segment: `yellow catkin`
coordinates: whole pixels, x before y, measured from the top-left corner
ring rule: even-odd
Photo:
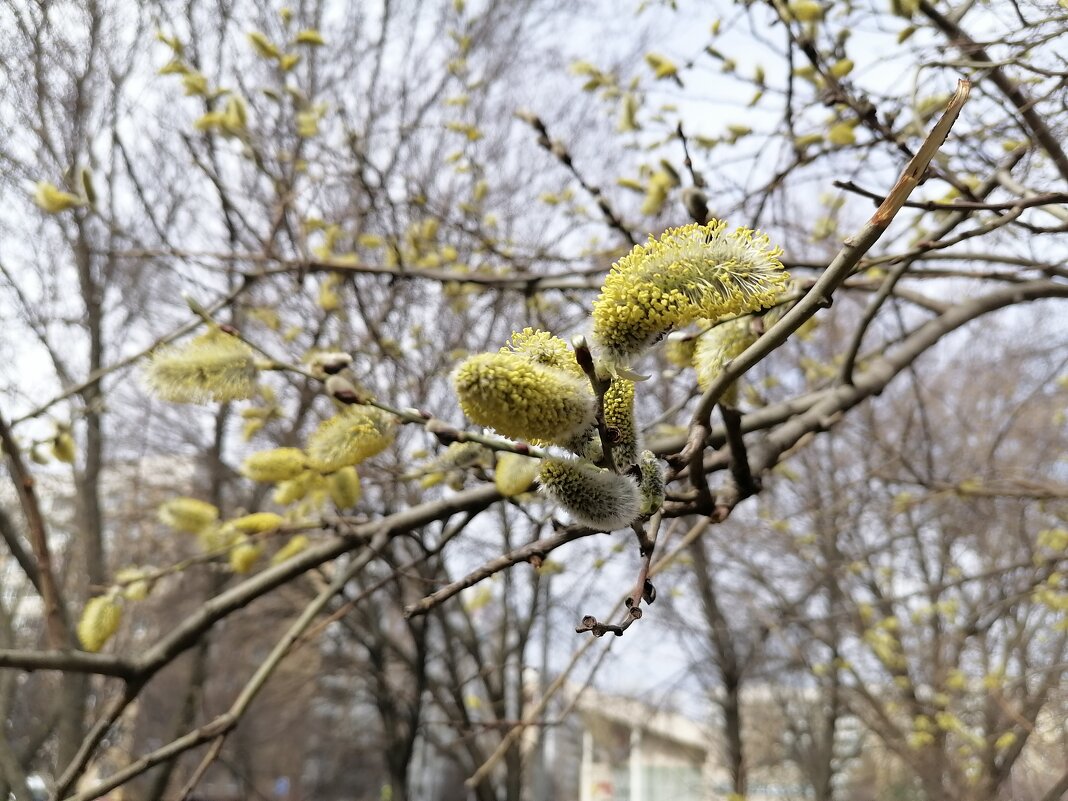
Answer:
[[[565,442],[582,433],[592,424],[595,413],[595,401],[587,380],[574,373],[537,363],[517,353],[480,353],[465,360],[453,374],[453,384],[464,412],[475,423],[491,427],[506,437],[551,442]]]
[[[639,448],[638,433],[634,418],[634,410],[635,386],[633,381],[618,378],[613,380],[604,397],[604,420],[613,441],[612,456],[617,467],[624,470],[629,466],[637,462]]]
[[[361,405],[352,405],[322,423],[307,441],[307,452],[312,466],[323,472],[332,472],[347,466],[355,465],[378,454],[393,442],[395,424],[389,415],[373,407]]]
[[[146,383],[153,392],[165,400],[182,403],[224,402],[252,398],[256,391],[257,370],[251,349],[237,338],[218,329],[213,329],[184,345],[160,348],[149,360],[145,376]]]
[[[92,598],[87,602],[77,625],[77,636],[84,650],[97,653],[117,631],[121,622],[122,610],[115,597],[109,594]]]
[[[498,454],[494,478],[495,485],[504,497],[513,497],[529,490],[538,475],[539,464],[536,459],[512,453],[503,452]]]
[[[249,572],[261,556],[263,549],[263,545],[252,541],[244,537],[230,552],[229,563],[232,571],[237,574],[243,574]]]
[[[501,353],[515,353],[526,357],[536,363],[563,370],[580,376],[584,373],[576,360],[574,352],[564,340],[547,332],[528,327],[513,333],[507,345],[501,349]]]
[[[244,459],[240,470],[243,475],[255,481],[264,482],[278,482],[293,479],[305,471],[307,460],[304,453],[298,448],[286,447],[253,453]]]
[[[705,225],[694,224],[666,231],[660,238],[636,247],[613,266],[593,307],[593,333],[602,350],[602,357],[609,368],[623,367],[663,336],[702,317],[716,320],[753,311],[773,304],[789,280],[778,258],[781,253],[764,234],[743,227],[728,232],[725,222],[714,220]]]
[[[715,380],[727,363],[737,357],[756,341],[757,337],[752,331],[750,318],[744,317],[725,322],[715,326],[702,334],[698,339],[694,354],[694,363],[697,373],[698,384],[703,391]],[[721,396],[721,403],[734,408],[738,402],[737,382],[733,382]]]
[[[229,525],[239,532],[246,534],[256,534],[275,530],[284,524],[284,518],[280,515],[270,512],[260,512],[246,515],[229,521]]]
[[[305,535],[301,534],[293,537],[289,540],[285,546],[275,553],[271,560],[272,564],[278,564],[284,562],[306,549],[310,543],[309,538]]]
[[[341,510],[349,510],[356,506],[361,496],[361,487],[360,480],[355,467],[349,466],[337,471],[327,478],[330,497],[337,508]]]
[[[161,522],[176,530],[196,534],[214,523],[219,517],[219,510],[212,504],[189,497],[179,497],[170,500],[161,505],[158,511],[158,516]]]

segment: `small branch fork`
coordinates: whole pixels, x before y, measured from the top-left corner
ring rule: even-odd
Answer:
[[[623,620],[618,624],[602,622],[592,615],[585,615],[576,630],[577,633],[591,632],[595,637],[602,637],[609,632],[619,637],[644,614],[641,607],[643,601],[647,604],[654,603],[656,596],[656,591],[650,579],[650,570],[663,515],[658,511],[649,522],[649,533],[647,533],[644,522],[637,522],[632,525],[638,539],[640,556],[640,567],[637,579],[631,592],[624,600],[626,611]]]

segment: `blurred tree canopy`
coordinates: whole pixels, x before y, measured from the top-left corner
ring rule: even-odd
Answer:
[[[1068,173],[1064,3],[1033,0],[556,3],[544,0],[70,2],[12,1],[0,9],[0,452],[0,799],[168,798],[509,799],[566,797],[535,742],[557,723],[560,688],[621,676],[650,691],[677,684],[714,729],[731,799],[744,799],[762,769],[786,770],[809,798],[1060,799],[1067,790],[1068,426]],[[786,723],[769,727],[745,699],[767,687]]]

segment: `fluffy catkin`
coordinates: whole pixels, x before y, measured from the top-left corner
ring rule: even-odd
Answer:
[[[714,220],[705,225],[692,225],[667,230],[660,238],[638,246],[614,264],[593,307],[593,334],[600,346],[605,365],[618,372],[642,352],[671,331],[702,317],[713,319],[750,312],[771,305],[789,280],[778,258],[782,250],[772,246],[766,235],[743,227],[728,232],[725,222]]]
[[[592,424],[595,414],[595,400],[587,380],[574,373],[532,361],[525,356],[508,352],[477,354],[466,359],[454,372],[452,380],[463,411],[475,423],[490,427],[507,437],[563,444],[582,433]]]
[[[638,487],[633,478],[606,470],[589,463],[571,459],[543,458],[539,479],[543,492],[571,515],[575,522],[592,528],[609,531],[625,527],[637,517],[640,505]]]

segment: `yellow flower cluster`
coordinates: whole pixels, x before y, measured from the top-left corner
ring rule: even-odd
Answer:
[[[464,412],[474,423],[491,427],[506,437],[549,442],[565,442],[584,432],[593,422],[595,415],[595,400],[587,381],[575,373],[537,363],[522,354],[506,352],[477,354],[466,359],[453,374],[453,384]]]
[[[617,467],[622,471],[638,461],[638,433],[634,418],[635,385],[633,381],[617,378],[612,381],[604,396],[604,421],[612,437],[613,445],[612,449],[613,459]]]
[[[501,348],[500,353],[516,353],[524,356],[534,362],[556,368],[579,375],[583,375],[581,368],[576,361],[575,354],[564,340],[547,332],[528,327],[513,333],[506,347]]]
[[[183,403],[223,402],[251,398],[256,390],[257,370],[251,349],[237,338],[218,329],[214,328],[185,345],[162,348],[153,355],[147,367],[146,383],[160,397],[169,401]]]
[[[728,232],[725,222],[714,220],[705,225],[694,224],[668,230],[658,239],[637,246],[613,266],[593,307],[593,331],[609,367],[625,367],[629,361],[674,329],[686,325],[701,317],[716,319],[751,312],[772,304],[785,287],[788,278],[778,258],[782,250],[772,246],[766,235],[743,227]]]
[[[625,527],[638,516],[640,503],[638,487],[633,478],[600,468],[590,463],[571,459],[546,458],[542,460],[539,478],[543,491],[570,514],[576,523],[600,530],[611,531]]]
[[[381,452],[394,441],[394,422],[390,416],[374,407],[362,405],[351,405],[333,417],[323,422],[307,441],[307,452],[312,466],[323,472],[332,472],[347,466],[355,465]]]
[[[694,365],[696,369],[698,383],[702,390],[707,389],[719,374],[727,363],[737,357],[756,341],[757,335],[752,332],[750,318],[742,317],[719,324],[702,334],[697,340],[694,352]],[[733,382],[723,394],[721,400],[724,405],[734,407],[738,402],[737,382]]]

